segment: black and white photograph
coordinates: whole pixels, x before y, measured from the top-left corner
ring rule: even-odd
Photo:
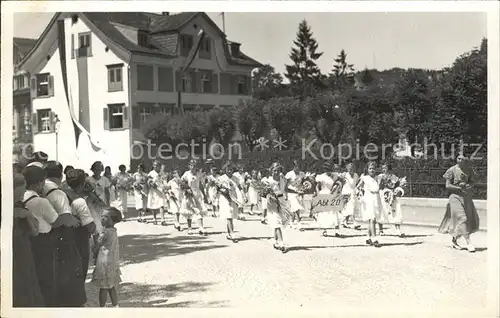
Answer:
[[[199,316],[319,317],[331,311],[342,316],[498,317],[499,192],[499,2],[437,1],[394,1],[338,2],[274,1],[182,2],[128,1],[22,2],[2,2],[1,257],[2,317],[53,315],[56,308],[112,308],[106,314],[131,315],[130,308],[171,308],[162,315],[184,316],[183,312]],[[213,310],[238,309],[239,314]]]

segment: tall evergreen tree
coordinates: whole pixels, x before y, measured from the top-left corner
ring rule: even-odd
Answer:
[[[332,70],[331,77],[333,88],[337,90],[342,90],[353,85],[354,83],[354,64],[347,64],[347,55],[343,49],[342,49],[339,55],[334,60],[335,63]]]
[[[285,75],[290,81],[294,94],[305,96],[311,95],[313,92],[323,89],[321,72],[316,63],[323,53],[317,53],[318,44],[306,20],[303,20],[299,25],[299,29],[297,33],[297,37],[294,43],[296,47],[292,48],[291,52],[289,56],[293,63],[292,65],[286,65],[286,71]]]

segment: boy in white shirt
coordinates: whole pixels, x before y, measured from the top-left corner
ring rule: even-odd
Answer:
[[[32,250],[39,283],[45,302],[47,307],[52,307],[57,305],[56,298],[56,277],[55,273],[56,259],[56,237],[52,229],[60,226],[75,227],[79,224],[77,220],[70,215],[66,214],[59,216],[47,199],[39,196],[43,192],[43,188],[45,180],[45,173],[43,169],[37,166],[30,166],[25,169],[23,174],[26,181],[26,190],[23,200],[25,206],[34,216],[38,221],[38,236],[32,237]]]

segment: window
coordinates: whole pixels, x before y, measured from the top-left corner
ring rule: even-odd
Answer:
[[[122,91],[123,89],[123,82],[122,73],[123,65],[121,64],[119,65],[109,65],[107,66],[108,70],[108,90],[109,92]]]
[[[124,115],[123,110],[124,110],[124,106],[125,105],[122,104],[118,105],[108,105],[109,111],[109,119],[110,117],[109,124],[109,128],[112,129],[119,129],[123,128],[123,119]]]
[[[160,103],[158,108],[157,113],[164,115],[171,114],[173,114],[176,104],[166,103]]]
[[[138,105],[140,109],[140,126],[143,127],[143,126],[154,112],[154,104],[152,103],[139,103]]]
[[[79,57],[88,57],[92,55],[91,52],[91,35],[90,31],[85,33],[80,33],[78,34],[79,44],[76,55]]]
[[[27,87],[26,84],[25,75],[19,75],[14,77],[14,90],[19,90],[23,89]]]
[[[244,76],[238,76],[237,81],[237,93],[240,95],[246,94],[246,81]]]
[[[150,91],[154,90],[154,75],[153,66],[147,65],[137,65],[137,89],[141,91]]]
[[[52,119],[51,111],[52,110],[48,109],[37,110],[38,118],[38,132],[51,132],[52,130],[52,123],[51,119]]]
[[[183,56],[187,56],[193,46],[193,36],[191,35],[182,34],[180,37],[180,55]]]
[[[211,93],[212,91],[212,75],[210,71],[202,71],[201,74],[201,88],[203,93]]]
[[[31,115],[30,108],[28,105],[24,105],[24,110],[23,114],[22,121],[24,128],[24,133],[26,134],[30,134],[31,132]]]
[[[158,67],[158,90],[164,92],[173,92],[174,90],[174,86],[173,69],[171,68],[162,67]]]
[[[45,73],[41,74],[37,74],[36,77],[36,96],[39,97],[45,96],[49,96],[49,80],[50,74],[48,73]]]
[[[206,59],[211,59],[211,41],[209,38],[205,37],[202,41],[200,46],[199,53],[199,58]]]
[[[193,111],[197,108],[197,105],[195,104],[183,104],[182,107],[183,105],[184,112],[188,112]]]
[[[185,92],[192,92],[192,79],[191,74],[187,73],[184,73],[182,76],[182,91]]]
[[[146,32],[142,31],[138,31],[138,45],[143,47],[147,47],[149,44],[148,38],[148,34]]]

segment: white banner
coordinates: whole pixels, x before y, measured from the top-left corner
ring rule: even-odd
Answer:
[[[345,203],[345,196],[338,194],[319,194],[312,198],[311,206],[313,213],[324,212],[339,212],[343,210]]]

